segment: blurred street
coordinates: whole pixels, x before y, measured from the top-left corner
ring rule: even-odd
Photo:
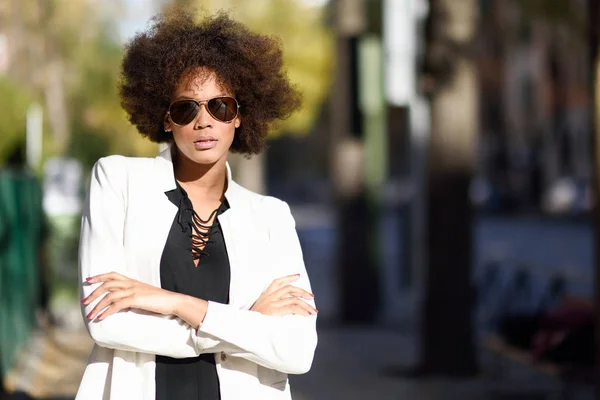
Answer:
[[[414,335],[398,330],[367,327],[344,328],[324,327],[319,330],[319,342],[312,370],[305,375],[291,377],[294,400],[361,400],[375,396],[380,400],[409,399],[413,400],[496,399],[559,399],[558,395],[564,388],[558,380],[518,364],[493,358],[488,352],[483,352],[481,359],[481,370],[478,377],[463,380],[436,378],[431,377],[421,379],[398,375],[401,371],[410,369],[416,360],[417,343]],[[38,337],[28,351],[30,355],[25,363],[19,367],[20,378],[10,377],[30,389],[30,393],[45,399],[66,400],[73,398],[66,395],[76,388],[87,358],[86,350],[91,344],[86,332],[80,330],[76,332],[58,330],[45,339]],[[576,386],[570,389],[568,400],[593,400],[591,387]],[[16,400],[28,398],[15,396]]]
[[[309,374],[290,378],[296,400],[319,400],[334,399],[357,400],[373,398],[384,400],[409,399],[413,400],[498,399],[557,399],[562,387],[558,381],[526,367],[513,363],[493,358],[489,353],[483,352],[480,362],[481,370],[479,376],[470,379],[418,378],[401,375],[405,371],[409,371],[416,361],[417,343],[413,335],[392,330],[365,328],[346,328],[342,329],[320,329],[320,341],[313,368]],[[574,387],[568,399],[579,400],[593,399],[593,393],[590,387]],[[497,375],[498,368],[502,368],[502,375]]]

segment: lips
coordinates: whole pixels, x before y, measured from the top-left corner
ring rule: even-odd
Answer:
[[[208,136],[197,139],[198,140],[194,141],[194,145],[197,150],[204,150],[212,148],[216,145],[217,141],[217,139],[213,137],[209,136]]]
[[[200,142],[206,142],[213,141],[217,141],[217,139],[211,136],[205,136],[198,138],[195,142],[195,143]]]

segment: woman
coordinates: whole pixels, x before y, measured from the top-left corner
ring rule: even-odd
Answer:
[[[224,14],[197,23],[189,12],[177,11],[173,14],[156,16],[148,31],[138,34],[126,47],[120,91],[123,107],[140,133],[155,142],[169,144],[155,159],[110,156],[100,159],[94,166],[83,215],[79,255],[82,307],[90,335],[96,342],[76,399],[203,399],[291,399],[287,375],[305,373],[310,369],[317,341],[315,307],[291,211],[285,202],[250,192],[234,182],[226,160],[229,151],[253,155],[263,150],[268,130],[276,120],[284,118],[300,106],[300,98],[283,71],[281,50],[277,40],[251,32]]]

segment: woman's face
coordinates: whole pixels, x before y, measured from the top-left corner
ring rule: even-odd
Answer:
[[[221,161],[226,162],[228,151],[234,139],[235,129],[240,126],[240,119],[239,115],[232,121],[226,123],[215,119],[207,111],[206,104],[201,104],[199,113],[189,124],[182,126],[176,125],[166,114],[164,124],[166,130],[172,130],[174,141],[180,153],[193,162],[205,165],[211,165]],[[225,90],[218,85],[214,72],[201,70],[189,79],[184,79],[176,88],[170,102],[185,99],[193,99],[202,102],[218,96],[229,96],[234,97],[232,93]]]

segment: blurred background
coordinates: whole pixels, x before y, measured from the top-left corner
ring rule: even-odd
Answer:
[[[598,359],[599,271],[596,255],[596,182],[598,169],[599,99],[598,61],[600,0],[0,0],[0,351],[1,399],[73,399],[92,344],[80,316],[77,288],[77,251],[81,205],[91,166],[104,155],[155,156],[159,147],[139,137],[120,108],[117,87],[124,43],[146,27],[151,15],[177,5],[202,7],[211,12],[224,8],[252,29],[282,37],[288,74],[305,95],[304,108],[271,134],[269,151],[248,160],[232,156],[234,179],[250,189],[281,198],[291,204],[319,311],[319,345],[310,374],[291,377],[294,399],[568,399],[600,399]]]

